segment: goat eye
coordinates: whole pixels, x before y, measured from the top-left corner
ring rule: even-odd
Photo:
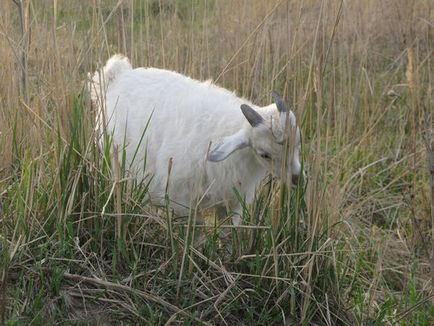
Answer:
[[[271,158],[271,156],[267,153],[262,153],[261,152],[260,157],[265,159],[267,160],[270,160]]]

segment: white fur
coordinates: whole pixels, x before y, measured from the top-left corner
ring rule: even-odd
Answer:
[[[119,147],[119,156],[123,145],[125,145],[127,164],[138,178],[143,178],[146,172],[153,174],[149,193],[153,202],[160,202],[165,198],[166,187],[176,213],[182,215],[188,214],[189,207],[194,207],[200,197],[199,207],[224,205],[234,212],[233,219],[234,224],[239,224],[241,209],[234,191],[234,186],[244,196],[247,203],[252,203],[256,190],[265,176],[271,172],[280,177],[283,146],[276,143],[285,139],[285,135],[289,135],[287,126],[296,127],[295,117],[292,112],[280,114],[274,104],[264,107],[259,107],[225,89],[219,87],[209,82],[200,82],[175,72],[153,68],[141,68],[133,69],[125,57],[117,55],[111,58],[103,69],[94,74],[91,86],[91,97],[102,113],[108,133],[113,135],[114,148]],[[288,128],[296,131],[291,135],[296,135],[294,151],[288,157],[291,161],[288,172],[296,175],[300,174],[299,149],[299,128]],[[240,109],[241,104],[247,104],[263,117],[263,123],[253,128]],[[264,151],[270,154],[271,160],[259,157]],[[149,120],[149,125],[140,144],[140,139]],[[146,153],[146,171],[143,171],[143,161]],[[173,161],[169,178],[169,160]],[[132,161],[137,148],[136,160]]]

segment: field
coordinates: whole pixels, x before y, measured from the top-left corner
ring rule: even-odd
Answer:
[[[2,0],[0,4],[0,325],[130,325],[134,324],[165,325],[434,325],[434,258],[433,254],[434,188],[434,3],[429,0],[322,0],[122,0],[94,1]],[[88,72],[93,72],[115,53],[127,54],[134,66],[152,66],[174,70],[200,80],[210,80],[262,106],[271,103],[271,90],[277,90],[291,106],[301,126],[303,163],[308,179],[293,190],[278,180],[268,180],[252,205],[245,206],[242,227],[229,227],[231,221],[219,221],[225,225],[205,228],[195,223],[195,207],[187,219],[174,216],[169,207],[155,207],[148,202],[146,181],[114,177],[112,166],[123,166],[122,162],[110,162],[110,149],[98,147],[93,127],[95,116],[85,87]]]

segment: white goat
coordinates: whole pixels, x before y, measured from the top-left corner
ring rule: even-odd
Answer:
[[[253,202],[255,191],[269,172],[276,176],[291,175],[294,184],[301,171],[299,158],[300,134],[294,114],[287,110],[279,96],[273,92],[275,103],[264,107],[259,107],[225,89],[219,87],[210,82],[200,82],[175,72],[153,68],[132,68],[127,58],[120,55],[116,55],[109,59],[104,68],[93,75],[91,86],[91,99],[100,112],[96,127],[101,130],[102,116],[108,133],[113,135],[113,144],[121,148],[125,146],[127,166],[131,166],[137,177],[143,177],[143,164],[146,156],[146,173],[152,174],[149,190],[151,200],[161,203],[167,191],[171,201],[171,206],[177,215],[186,215],[190,208],[197,204],[202,208],[223,206],[230,209],[234,226],[241,222],[241,206],[237,198],[234,188],[245,198],[246,203]],[[293,146],[284,146],[290,142]]]

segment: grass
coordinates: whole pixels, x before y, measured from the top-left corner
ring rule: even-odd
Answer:
[[[4,325],[75,324],[140,324],[347,325],[430,325],[434,324],[432,246],[432,193],[427,165],[429,141],[433,131],[433,75],[434,6],[428,1],[225,1],[155,1],[54,2],[24,0],[21,12],[13,1],[5,1],[0,12],[0,321]],[[123,162],[111,162],[109,145],[100,150],[93,129],[94,115],[83,87],[87,72],[93,71],[117,51],[130,56],[134,66],[154,66],[172,69],[202,80],[208,79],[264,105],[271,102],[271,89],[277,89],[293,107],[303,130],[303,160],[309,181],[292,190],[275,180],[266,180],[253,205],[245,207],[242,228],[208,228],[201,247],[194,240],[205,233],[194,222],[194,209],[186,220],[174,216],[168,207],[153,207],[146,198],[148,179],[139,182],[129,178]],[[112,164],[124,170],[123,178],[114,178]],[[220,241],[222,230],[230,230],[230,235]]]

